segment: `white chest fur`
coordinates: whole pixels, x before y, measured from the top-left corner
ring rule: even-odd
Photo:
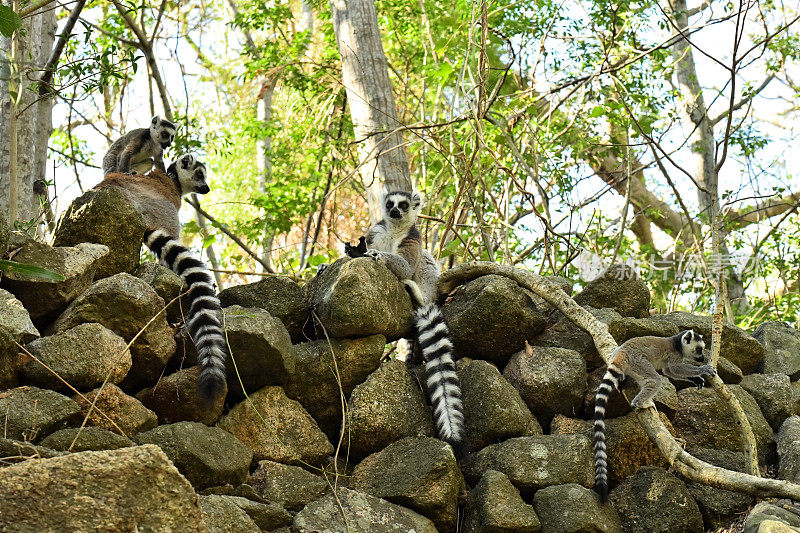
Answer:
[[[371,248],[384,252],[396,254],[399,245],[408,232],[408,229],[395,228],[396,232],[391,229],[384,229],[384,231],[378,232],[373,236]]]

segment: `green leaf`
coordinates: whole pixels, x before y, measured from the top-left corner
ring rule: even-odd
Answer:
[[[592,118],[596,118],[602,116],[605,110],[603,106],[597,106],[592,109],[590,116]]]
[[[22,24],[19,15],[10,8],[0,4],[0,33],[6,37],[11,37],[16,30],[20,28]]]
[[[0,260],[0,271],[24,276],[32,280],[39,280],[52,281],[56,282],[65,280],[64,276],[50,270],[32,265],[5,260]]]

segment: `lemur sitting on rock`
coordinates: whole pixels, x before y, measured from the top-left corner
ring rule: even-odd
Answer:
[[[457,457],[462,459],[467,453],[466,436],[462,406],[460,384],[455,369],[452,340],[441,310],[436,303],[439,268],[431,254],[423,248],[416,220],[421,208],[421,196],[416,192],[397,191],[385,194],[383,201],[383,219],[370,228],[365,237],[360,238],[358,246],[345,245],[345,253],[351,257],[369,257],[382,262],[404,283],[415,308],[413,320],[416,338],[420,345],[425,365],[428,391],[433,408],[438,435],[442,440],[451,444]]]
[[[220,303],[215,291],[213,278],[203,262],[193,257],[191,251],[180,242],[180,224],[178,213],[181,203],[181,197],[191,193],[204,194],[209,192],[205,165],[190,154],[182,156],[168,167],[165,174],[155,169],[146,176],[117,173],[108,174],[95,188],[118,187],[142,215],[146,224],[144,242],[159,259],[160,263],[177,273],[188,285],[190,305],[186,321],[186,326],[196,346],[200,370],[198,384],[201,397],[208,402],[214,402],[226,389],[226,368],[227,346],[220,319]]]

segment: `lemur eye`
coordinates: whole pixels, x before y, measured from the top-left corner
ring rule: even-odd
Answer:
[[[386,207],[387,209],[391,209],[393,206],[393,202],[389,201],[387,202],[386,203]]]
[[[406,202],[401,202],[399,205],[400,208],[405,210],[406,209],[408,208],[408,203]]]

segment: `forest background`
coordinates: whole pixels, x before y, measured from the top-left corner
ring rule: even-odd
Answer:
[[[47,239],[68,202],[101,180],[100,162],[107,146],[123,132],[147,125],[154,114],[174,120],[179,133],[165,160],[194,150],[210,168],[212,192],[184,210],[184,241],[204,250],[222,288],[251,281],[266,273],[310,279],[319,265],[340,256],[343,242],[357,240],[379,213],[379,189],[415,186],[426,198],[420,225],[426,245],[445,268],[464,261],[489,260],[568,277],[580,285],[614,262],[627,262],[649,282],[658,312],[676,309],[712,313],[716,300],[725,304],[727,319],[745,327],[773,318],[800,325],[800,191],[797,134],[800,90],[799,2],[747,1],[733,2],[541,0],[505,1],[355,0],[268,2],[252,0],[167,1],[1,0],[0,15],[0,209],[18,226]]]

